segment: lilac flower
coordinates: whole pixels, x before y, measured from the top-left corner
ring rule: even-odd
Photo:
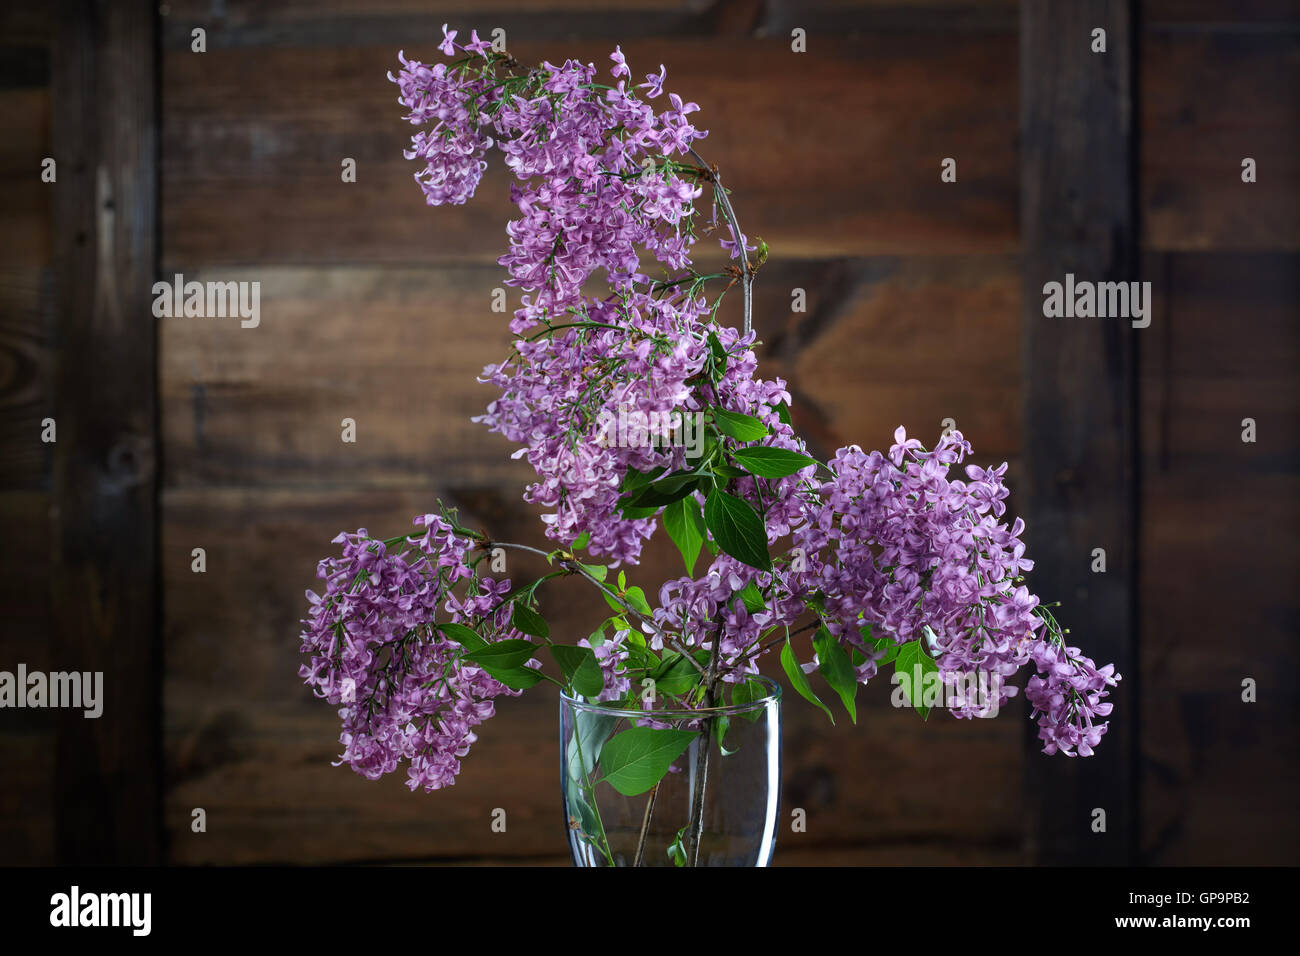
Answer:
[[[615,64],[611,69],[611,75],[616,78],[621,77],[630,77],[630,71],[626,64],[625,59],[620,47],[617,45],[615,51],[610,54],[610,58]]]
[[[443,39],[439,46],[439,50],[445,55],[450,56],[454,56],[457,50],[457,46],[454,41],[458,31],[454,30],[448,31],[448,24],[442,24]]]
[[[595,66],[571,60],[515,74],[473,30],[464,46],[445,25],[439,49],[457,62],[430,66],[404,57],[394,82],[415,132],[405,156],[422,164],[414,176],[430,205],[465,203],[478,189],[489,149],[498,149],[515,180],[509,193],[519,215],[507,225],[508,250],[499,259],[520,299],[509,325],[516,338],[511,356],[480,375],[498,394],[476,420],[514,444],[536,473],[523,498],[541,507],[545,534],[566,549],[579,539],[608,565],[635,564],[658,519],[624,515],[620,501],[628,476],[681,472],[693,465],[660,426],[629,442],[610,441],[609,419],[627,410],[657,421],[718,408],[758,419],[766,432],[759,445],[808,454],[782,413],[792,402],[784,381],[759,379],[754,334],[720,326],[691,266],[701,186],[698,166],[674,161],[708,133],[690,122],[699,107],[670,92],[662,112],[645,102],[664,93],[665,68],[634,87],[621,47],[610,54],[615,89],[597,84]],[[870,681],[890,647],[920,640],[949,686],[974,669],[992,675],[999,705],[1018,692],[1008,680],[1032,662],[1035,671],[1025,688],[1047,753],[1089,756],[1106,730],[1107,691],[1120,677],[1065,644],[1061,631],[1022,579],[1034,565],[1026,556],[1023,521],[1005,522],[1006,467],[963,466],[972,448],[958,431],[947,432],[929,451],[899,427],[887,455],[852,445],[781,478],[733,477],[725,487],[760,513],[774,561],[762,572],[721,551],[699,575],[665,582],[643,628],[650,650],[708,651],[725,685],[757,673],[759,658],[810,615],[848,652],[858,681]],[[438,514],[417,517],[418,534],[379,542],[363,531],[338,536],[342,555],[321,561],[324,594],[309,594],[301,677],[338,708],[343,722],[340,762],[373,779],[406,763],[409,787],[449,787],[497,697],[513,692],[467,658],[448,623],[467,625],[485,642],[524,637],[511,624],[510,583],[483,576],[472,539]],[[603,701],[632,701],[628,631],[621,623],[611,639],[585,639],[601,667]],[[717,241],[734,260],[757,248],[727,222]],[[965,700],[952,710],[958,718],[981,716],[988,704]],[[751,611],[737,592],[756,587],[763,601]],[[721,435],[718,447],[733,454],[742,443]],[[648,709],[642,725],[668,726]],[[598,279],[608,294],[591,294]]]
[[[391,544],[371,538],[365,530],[336,537],[343,553],[321,561],[317,575],[325,581],[324,594],[307,593],[310,607],[300,650],[310,658],[298,672],[315,693],[338,707],[342,724],[340,761],[371,780],[408,763],[408,786],[432,791],[452,784],[475,737],[473,729],[493,715],[495,697],[516,694],[463,657],[463,648],[445,637],[434,623],[445,601],[453,621],[473,620],[487,639],[518,637],[500,612],[490,615],[481,598],[458,601],[450,589],[459,580],[474,577],[468,563],[469,541],[453,533],[450,525],[436,514],[416,518],[424,533]],[[481,578],[482,593],[495,596],[510,586]]]
[[[663,90],[663,86],[666,76],[666,69],[661,63],[661,68],[659,74],[646,74],[646,83],[638,85],[638,88],[647,90],[647,95],[651,98],[655,98],[662,94]]]

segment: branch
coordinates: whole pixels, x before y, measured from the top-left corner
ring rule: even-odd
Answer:
[[[693,147],[689,150],[691,155],[702,167],[709,171],[709,178],[712,184],[715,200],[722,210],[724,216],[731,228],[734,240],[738,243],[741,262],[744,320],[743,318],[743,333],[748,334],[752,328],[752,288],[754,273],[737,218],[726,191],[721,181],[716,167],[711,167]]]

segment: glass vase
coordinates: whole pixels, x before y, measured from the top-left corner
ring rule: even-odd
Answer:
[[[622,708],[561,694],[562,791],[565,823],[574,866],[768,866],[772,858],[779,810],[781,715],[779,686],[767,678],[756,678],[766,695],[742,704],[692,710]],[[657,783],[638,793],[623,793],[611,783],[602,760],[606,744],[628,730],[646,726],[691,732],[695,735]],[[623,790],[636,790],[641,784],[628,785],[626,774],[612,770]]]

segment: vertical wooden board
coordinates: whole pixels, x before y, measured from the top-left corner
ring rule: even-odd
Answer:
[[[1300,101],[1295,82],[1300,54],[1293,27],[1280,32],[1148,33],[1142,38],[1141,191],[1144,245],[1159,250],[1294,251],[1300,248],[1300,164],[1295,149]],[[1244,158],[1256,160],[1256,182],[1242,182]]]
[[[54,610],[52,664],[56,669],[104,672],[104,714],[94,721],[68,709],[59,712],[55,765],[56,841],[61,862],[126,864],[156,862],[159,850],[155,534],[155,341],[148,294],[156,263],[155,86],[155,4],[134,0],[103,6],[69,0],[57,10],[53,58],[54,150],[64,161],[55,200],[57,353],[54,398],[59,437],[54,456],[51,596]]]
[[[1014,61],[1010,35],[902,34],[887,37],[825,38],[816,56],[793,53],[781,40],[635,40],[622,44],[631,64],[670,64],[670,86],[703,107],[698,120],[712,131],[700,149],[722,168],[742,207],[763,212],[745,217],[746,228],[768,240],[777,256],[914,251],[1011,252],[1015,247]],[[270,261],[280,263],[486,261],[503,252],[503,223],[511,216],[506,178],[495,161],[472,203],[429,211],[411,178],[416,168],[400,154],[410,132],[384,73],[397,67],[395,47],[288,48],[169,52],[164,56],[164,262],[166,269]],[[524,61],[571,56],[608,66],[606,42],[523,42],[514,53]],[[959,182],[940,184],[940,161],[950,155],[959,159]],[[357,182],[341,182],[342,159],[357,160]],[[794,153],[770,149],[773,141],[797,143]]]
[[[1035,555],[1034,590],[1044,601],[1063,601],[1058,616],[1074,642],[1100,664],[1113,662],[1126,679],[1113,693],[1109,731],[1094,756],[1084,760],[1039,755],[1040,743],[1031,731],[1028,737],[1026,836],[1031,860],[1058,863],[1124,863],[1134,858],[1138,809],[1132,759],[1135,694],[1135,450],[1133,336],[1138,333],[1126,320],[1046,318],[1044,314],[1044,285],[1072,274],[1091,282],[1135,279],[1131,102],[1133,95],[1132,5],[1126,2],[1025,0],[1021,7],[1021,144],[1023,273],[1024,437],[1026,476],[1021,499],[1029,552]],[[1101,25],[1107,30],[1107,54],[1090,53],[1091,31]],[[1105,547],[1108,571],[1104,576],[1090,573],[1092,551]],[[1104,832],[1093,832],[1098,808],[1106,813]]]
[[[0,137],[0,188],[7,199],[0,209],[0,313],[0,449],[0,489],[32,489],[49,486],[52,446],[41,441],[41,421],[53,410],[50,398],[51,356],[51,199],[59,184],[41,182],[43,159],[51,156],[50,131],[50,98],[48,88],[0,89],[0,122],[5,134]]]

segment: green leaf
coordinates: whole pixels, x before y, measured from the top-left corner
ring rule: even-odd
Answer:
[[[760,589],[755,581],[750,581],[744,588],[736,593],[741,599],[747,611],[752,614],[764,610],[766,605]]]
[[[600,818],[591,807],[579,786],[572,786],[569,791],[568,798],[570,806],[578,811],[576,815],[583,835],[589,845],[593,845],[599,850],[602,842],[605,838]]]
[[[544,619],[536,612],[520,601],[513,601],[512,622],[513,627],[523,633],[544,639],[549,636],[549,628]]]
[[[793,688],[808,701],[824,711],[834,725],[834,718],[829,709],[817,696],[813,691],[807,677],[800,667],[788,638],[780,654],[781,664]]]
[[[725,746],[725,738],[730,726],[730,718],[725,715],[720,715],[714,719],[713,734],[714,738],[723,756],[729,756],[735,753],[739,748],[730,749]]]
[[[865,642],[876,652],[884,651],[884,656],[876,660],[878,668],[882,668],[896,659],[901,645],[896,644],[891,637],[874,638],[871,624],[860,626],[859,630]],[[861,663],[854,658],[854,664]],[[855,654],[859,653],[855,649]]]
[[[928,719],[931,708],[923,704],[926,685],[930,682],[929,675],[938,673],[937,663],[925,653],[921,640],[918,639],[904,644],[899,648],[895,662],[895,674],[901,677],[898,682],[909,701],[924,720]]]
[[[746,442],[755,441],[767,436],[769,432],[766,426],[758,419],[748,415],[715,407],[711,409],[715,424],[722,433],[739,441]]]
[[[819,671],[828,684],[839,696],[853,723],[856,724],[856,708],[855,699],[859,684],[848,655],[837,639],[823,626],[814,638],[813,644],[817,654],[819,665]]]
[[[720,477],[728,479],[746,477],[750,475],[750,473],[741,468],[736,467],[729,465],[722,464],[714,466],[713,472]]]
[[[608,573],[608,568],[603,565],[596,565],[582,564],[582,567],[596,579],[601,582],[605,580]]]
[[[638,509],[643,508],[658,508],[672,503],[689,495],[694,491],[699,475],[692,473],[676,474],[639,489],[626,497],[622,504],[626,508]]]
[[[490,676],[514,690],[525,690],[542,681],[544,677],[539,669],[525,667],[503,668],[483,664],[483,668]]]
[[[535,655],[538,646],[526,640],[510,639],[496,642],[465,655],[466,659],[478,664],[491,672],[491,668],[507,669],[520,667]]]
[[[737,706],[743,706],[755,701],[761,700],[767,696],[767,688],[757,680],[749,679],[734,686],[732,693],[732,705]],[[740,713],[739,716],[750,722],[754,722],[762,715],[763,711],[757,707]]]
[[[675,867],[684,867],[687,862],[686,850],[684,843],[684,834],[687,827],[684,826],[677,831],[674,839],[668,848],[667,853],[669,857],[673,862]]]
[[[575,692],[585,697],[596,697],[604,688],[604,681],[602,672],[593,652],[590,648],[565,645],[552,645],[550,651]]]
[[[724,348],[714,332],[710,331],[707,341],[711,351],[711,357],[715,372],[715,380],[721,377],[726,368],[728,356]]]
[[[575,723],[574,732],[569,742],[567,756],[570,779],[581,782],[597,763],[603,746],[619,719],[615,716],[582,708],[573,708]]]
[[[767,535],[763,520],[755,509],[742,499],[716,488],[707,497],[704,509],[706,527],[719,547],[728,554],[746,564],[763,571],[771,570],[771,560],[767,547]]]
[[[675,760],[683,754],[697,736],[695,732],[683,730],[636,727],[624,731],[611,738],[604,746],[600,762],[604,780],[624,796],[635,796],[647,791],[661,779]]]
[[[467,626],[461,624],[448,622],[435,625],[445,638],[459,644],[467,651],[475,651],[488,646],[488,642]]]
[[[774,407],[780,421],[784,424],[788,426],[792,425],[792,421],[788,404],[782,400]]]
[[[663,512],[663,520],[665,529],[681,553],[688,575],[694,577],[694,567],[699,555],[707,530],[699,504],[693,497],[686,497],[669,505]]]
[[[571,550],[574,551],[582,550],[586,548],[590,540],[590,531],[584,531],[579,536],[571,545]]]
[[[633,586],[626,589],[623,596],[629,605],[637,612],[647,617],[651,616],[653,612],[646,599],[643,589],[638,586]]]
[[[791,475],[811,465],[816,465],[816,461],[808,456],[782,448],[763,446],[736,449],[733,453],[734,460],[755,475],[767,478],[779,478]]]
[[[625,493],[649,484],[662,474],[666,470],[662,465],[647,473],[641,472],[634,468],[629,467],[619,489]]]
[[[692,665],[691,661],[679,652],[672,652],[664,656],[660,663],[649,675],[655,682],[656,692],[677,697],[687,692],[698,683],[700,676],[698,669]]]

